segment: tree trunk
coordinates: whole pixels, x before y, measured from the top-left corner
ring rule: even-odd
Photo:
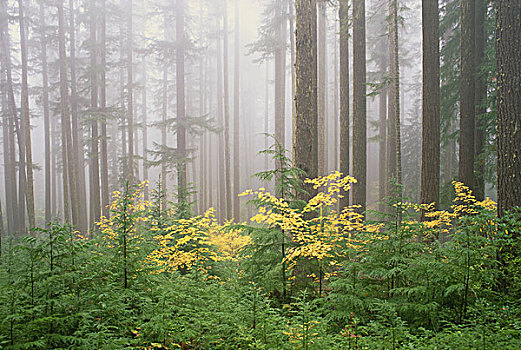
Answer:
[[[295,6],[296,12],[296,55],[295,59],[296,77],[295,105],[296,109],[293,143],[293,157],[296,166],[304,171],[307,178],[316,178],[318,174],[318,133],[317,128],[318,124],[317,97],[317,15],[316,0],[296,0]],[[299,197],[304,200],[308,200],[315,192],[308,183],[305,187],[306,193],[300,193]]]
[[[24,135],[25,147],[26,169],[27,173],[26,178],[26,198],[27,210],[29,221],[29,227],[34,229],[35,225],[34,187],[34,181],[32,157],[31,130],[30,119],[29,100],[27,54],[27,48],[26,25],[25,21],[23,0],[18,0],[19,8],[19,23],[20,35],[21,55],[22,67],[21,118],[21,128]]]
[[[100,165],[101,169],[101,214],[105,217],[109,217],[110,213],[109,209],[110,199],[109,179],[108,170],[108,158],[107,109],[106,72],[107,72],[106,59],[106,0],[101,0],[100,42],[100,62],[101,78],[100,85],[101,101],[100,110],[102,114],[101,125],[100,152],[101,151]],[[143,90],[146,91],[146,85]]]
[[[134,123],[133,78],[133,4],[133,0],[128,0],[127,29],[127,44],[126,48],[127,52],[127,109],[128,117],[127,115],[128,129],[128,172],[127,179],[132,182],[137,181],[134,177]]]
[[[176,19],[176,37],[177,41],[176,58],[177,106],[177,123],[178,127],[177,132],[177,149],[182,159],[178,165],[178,203],[185,206],[188,199],[187,191],[186,172],[186,132],[184,124],[185,122],[185,66],[184,47],[185,43],[184,24],[184,0],[177,0],[176,7],[177,12]]]
[[[91,1],[89,6],[90,24],[90,63],[91,67],[90,78],[91,110],[92,113],[90,122],[91,126],[90,152],[89,156],[90,164],[89,168],[90,180],[90,185],[89,189],[90,197],[90,229],[95,231],[95,225],[99,221],[101,213],[100,190],[99,171],[100,173],[99,160],[99,150],[98,146],[99,138],[98,123],[97,119],[98,115],[98,69],[97,34],[96,30],[97,26],[97,20],[96,15],[97,9],[95,5],[95,1]]]
[[[45,168],[45,225],[49,225],[52,220],[52,214],[51,193],[52,189],[51,184],[51,152],[50,123],[49,100],[48,66],[47,63],[47,43],[45,17],[45,8],[42,2],[40,2],[39,10],[40,20],[41,59],[42,69],[42,76],[43,92],[42,90],[44,121],[44,136]]]
[[[484,125],[481,121],[487,111],[485,105],[487,97],[487,84],[486,79],[480,71],[483,63],[485,43],[485,31],[484,24],[486,16],[486,2],[483,0],[476,0],[475,10],[476,14],[475,23],[475,69],[476,73],[475,98],[476,117],[475,140],[475,146],[474,150],[475,154],[474,185],[474,194],[477,200],[483,200],[485,197],[485,179],[484,175],[485,169],[484,146],[485,140],[485,133],[483,129]]]
[[[438,0],[422,0],[422,9],[423,54],[422,117],[422,145],[421,178],[421,193],[420,197],[421,203],[428,204],[435,203],[435,209],[438,209],[439,199],[440,175],[440,64],[439,41],[439,9]],[[423,211],[421,220],[425,219]]]
[[[475,40],[474,33],[475,11],[475,0],[461,0],[461,72],[460,89],[461,93],[460,112],[460,136],[459,159],[459,165],[458,180],[473,190],[474,184],[474,159],[475,114],[475,69],[474,50]]]
[[[382,87],[379,97],[379,171],[379,212],[384,213],[386,209],[385,201],[387,194],[388,181],[387,172],[387,158],[388,160],[387,151],[388,153],[387,144],[387,91],[388,91],[387,87]],[[382,54],[380,65],[380,70],[385,76],[388,70],[388,60],[386,55]],[[383,45],[382,53],[386,52],[386,44]]]
[[[353,5],[353,176],[359,181],[353,187],[353,204],[361,206],[357,210],[361,213],[365,212],[366,206],[367,146],[367,127],[366,104],[366,42],[365,19],[365,0],[354,0]]]
[[[521,92],[521,33],[521,3],[518,1],[498,0],[496,4],[496,51],[498,86],[497,85],[498,101],[498,206],[500,217],[512,208],[521,206]]]
[[[350,132],[349,109],[349,88],[349,30],[348,7],[347,0],[340,0],[339,13],[340,31],[339,40],[340,62],[340,113],[339,117],[340,121],[340,171],[345,176],[350,175]],[[340,202],[340,210],[349,206],[349,193],[342,191]]]
[[[72,200],[70,204],[73,211],[73,219],[75,227],[82,232],[86,232],[88,227],[86,192],[85,168],[84,163],[83,140],[80,118],[78,112],[77,82],[76,77],[75,32],[76,28],[75,21],[75,17],[74,0],[69,0],[69,23],[70,35],[69,39],[70,43],[70,71],[71,76],[70,107],[68,119],[72,117],[72,143],[69,147],[73,151],[71,159],[68,163],[71,173],[74,172],[73,176],[69,175],[70,188],[69,189],[71,195],[73,194],[76,200]],[[74,218],[74,212],[76,212],[76,222]],[[74,187],[72,182],[74,180]]]
[[[230,112],[229,99],[229,59],[228,50],[229,48],[228,31],[227,0],[224,0],[223,11],[223,61],[224,105],[224,138],[225,146],[224,150],[225,166],[225,179],[226,201],[226,219],[229,219],[233,215],[232,210],[232,206],[231,175],[231,165],[230,142]]]
[[[265,107],[264,114],[264,133],[269,135],[269,87],[270,83],[269,78],[269,65],[270,67],[269,61],[266,60],[265,67],[265,104],[264,109]],[[264,169],[267,170],[269,166],[269,161],[270,159],[268,154],[264,154]],[[268,142],[269,138],[266,134],[264,137],[264,150],[267,150],[269,146]]]
[[[326,3],[321,0],[318,4],[318,87],[318,100],[317,104],[318,112],[318,156],[319,166],[318,175],[326,175],[327,171],[327,130],[326,126],[327,112],[327,85],[326,81],[327,71],[327,55],[326,51],[327,45]]]
[[[401,178],[402,174],[401,165],[401,132],[400,109],[400,89],[399,70],[398,41],[398,4],[397,0],[390,0],[389,5],[389,40],[390,72],[390,81],[388,101],[388,112],[389,116],[388,121],[389,134],[388,157],[388,173],[389,179],[393,179],[398,186],[397,193],[393,193],[393,191],[389,191],[389,195],[395,194],[397,202],[401,201]]]
[[[233,218],[236,222],[240,222],[240,204],[239,195],[241,190],[240,187],[240,113],[240,45],[239,18],[240,14],[239,9],[239,0],[235,0],[235,21],[234,54],[234,123],[233,127],[234,143],[233,176],[233,207],[234,211]]]
[[[274,56],[275,66],[275,90],[274,94],[275,112],[275,138],[285,149],[285,100],[286,66],[286,43],[287,23],[285,11],[286,7],[281,0],[277,0],[276,5],[276,16],[280,16],[280,22],[275,32],[277,40]],[[275,165],[277,169],[280,169],[282,165],[280,161],[275,160]]]

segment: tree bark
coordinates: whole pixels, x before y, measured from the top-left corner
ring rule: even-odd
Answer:
[[[387,194],[388,181],[387,172],[388,149],[387,148],[387,105],[387,87],[382,87],[382,90],[379,95],[379,173],[379,212],[384,213],[386,209],[385,201]],[[386,75],[388,71],[388,62],[387,55],[383,54],[380,63],[380,71]],[[386,46],[384,43],[382,52],[386,52]]]
[[[127,54],[127,111],[127,119],[128,125],[127,129],[128,133],[128,170],[127,179],[132,182],[136,182],[134,175],[134,112],[133,89],[133,16],[133,0],[128,0],[127,29],[127,44],[126,48]]]
[[[485,78],[480,71],[483,63],[485,46],[485,30],[484,26],[486,15],[486,2],[483,0],[476,0],[475,10],[476,14],[475,23],[475,69],[476,73],[475,90],[476,125],[475,132],[475,146],[474,150],[475,154],[474,183],[474,194],[477,200],[483,200],[485,197],[485,161],[484,154],[485,136],[484,125],[481,121],[487,111],[485,106],[487,95],[487,83]]]
[[[458,180],[471,189],[474,189],[474,179],[475,115],[475,68],[474,52],[475,38],[474,33],[475,11],[475,0],[461,0],[461,66],[460,89],[461,93],[460,112],[460,132],[459,163]]]
[[[340,69],[340,113],[339,117],[340,121],[340,171],[345,176],[350,175],[350,129],[349,110],[350,106],[349,101],[350,94],[349,69],[349,24],[348,5],[347,0],[340,0],[339,11],[340,33],[339,37]],[[346,208],[349,204],[349,192],[341,192],[342,197],[340,200],[340,209]]]
[[[318,100],[317,104],[318,112],[318,156],[319,166],[318,175],[326,175],[327,171],[327,129],[326,125],[327,113],[327,55],[327,33],[326,4],[323,0],[318,3],[318,68]]]
[[[440,175],[440,64],[439,41],[439,9],[438,0],[422,0],[422,10],[423,54],[422,117],[422,145],[421,180],[421,192],[420,197],[421,203],[428,204],[435,203],[435,209],[438,209],[439,199]],[[424,212],[422,212],[421,219],[425,219]]]
[[[26,25],[25,21],[23,0],[18,0],[21,54],[22,67],[21,116],[21,129],[24,136],[25,145],[26,177],[26,203],[30,229],[35,227],[34,183],[33,167],[32,156],[31,129],[30,120],[29,99],[27,54],[27,46]]]
[[[229,89],[229,56],[228,52],[229,48],[228,29],[227,0],[224,0],[223,11],[223,61],[224,105],[224,138],[225,146],[224,150],[225,168],[225,178],[226,200],[226,219],[230,219],[233,214],[232,209],[231,170],[231,163],[230,140],[230,122]]]
[[[500,217],[512,208],[521,206],[521,68],[520,64],[521,60],[521,5],[520,1],[498,0],[496,4],[496,55],[498,83],[497,87],[498,103],[498,208]]]
[[[296,0],[295,4],[296,14],[296,55],[295,59],[296,77],[295,104],[296,111],[294,127],[293,157],[296,166],[304,171],[308,178],[316,178],[318,174],[318,133],[317,88],[317,13],[316,0]],[[313,196],[314,192],[313,188],[308,183],[305,187],[306,193],[302,192],[298,194],[300,199],[307,200]]]
[[[233,176],[233,209],[234,211],[233,218],[236,222],[240,222],[240,204],[239,195],[241,190],[240,187],[240,121],[241,112],[240,114],[240,37],[239,26],[240,22],[239,18],[240,14],[239,9],[239,0],[235,0],[235,14],[234,59],[234,122],[233,127],[234,143]]]
[[[365,0],[354,0],[353,5],[353,174],[358,182],[353,187],[353,204],[360,206],[357,210],[361,213],[365,212],[366,206],[367,146],[366,86],[366,55]]]
[[[100,41],[100,64],[101,68],[100,79],[100,91],[101,95],[100,108],[100,112],[102,113],[101,124],[100,153],[101,152],[100,162],[101,174],[101,214],[105,217],[109,217],[110,213],[109,207],[110,201],[109,177],[108,170],[108,146],[107,123],[107,107],[106,74],[107,70],[106,59],[106,0],[101,0]],[[143,90],[146,91],[146,85]]]

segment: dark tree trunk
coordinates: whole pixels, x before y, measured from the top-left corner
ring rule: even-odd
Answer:
[[[475,116],[475,68],[474,52],[475,38],[474,33],[475,11],[475,0],[461,0],[461,72],[460,89],[461,93],[460,112],[459,170],[457,179],[465,185],[473,189],[474,185],[474,164]]]
[[[296,77],[295,105],[296,111],[294,126],[293,154],[295,165],[304,171],[308,178],[315,178],[318,174],[318,139],[317,82],[317,9],[316,0],[296,0],[295,4],[296,14],[296,55],[295,59]],[[300,193],[299,198],[306,200],[313,196],[315,190],[307,184],[305,188],[308,193]]]
[[[69,39],[70,45],[70,80],[71,84],[70,95],[70,109],[68,108],[70,114],[67,118],[72,118],[72,144],[68,150],[72,150],[71,157],[67,163],[70,168],[69,181],[70,182],[69,189],[71,197],[70,205],[73,212],[73,217],[74,224],[81,232],[85,232],[88,228],[88,223],[86,193],[86,186],[83,143],[83,138],[81,130],[81,123],[78,111],[77,80],[76,77],[76,49],[75,32],[76,28],[75,21],[75,17],[74,0],[69,0],[69,25],[70,35]],[[76,200],[71,200],[73,195]],[[77,212],[75,217],[74,212]]]
[[[350,175],[350,129],[349,110],[350,106],[349,101],[350,90],[349,73],[349,20],[347,0],[341,0],[339,8],[340,33],[339,38],[340,64],[340,113],[339,117],[340,121],[340,171],[345,176]],[[340,209],[347,207],[349,204],[349,192],[341,192],[342,197],[340,200]]]
[[[388,179],[387,174],[387,158],[388,160],[387,151],[388,153],[387,144],[387,91],[388,91],[387,87],[383,87],[379,97],[379,138],[380,136],[379,145],[379,210],[382,214],[386,210],[385,201],[387,194]],[[387,56],[383,53],[380,63],[380,70],[382,74],[386,74],[388,70],[388,63]],[[386,52],[386,46],[384,43],[382,53]]]
[[[25,144],[26,178],[26,201],[29,223],[29,227],[31,228],[35,227],[34,185],[34,181],[32,155],[31,132],[30,118],[29,101],[28,76],[27,53],[27,46],[26,25],[25,21],[23,0],[18,0],[19,8],[19,24],[20,34],[21,56],[22,68],[21,119],[21,128]]]
[[[366,42],[365,19],[365,0],[354,0],[353,5],[353,176],[359,181],[353,187],[353,204],[361,206],[357,210],[361,213],[365,212],[366,206],[367,146],[367,127],[366,104]]]
[[[474,192],[475,198],[482,201],[485,197],[485,179],[484,175],[485,167],[484,149],[485,139],[485,133],[483,129],[484,125],[480,121],[486,113],[486,109],[485,105],[487,96],[487,83],[485,77],[480,72],[484,57],[485,39],[485,31],[484,24],[486,16],[486,7],[487,5],[485,0],[476,0],[475,10],[476,14],[475,23],[475,68],[476,72],[475,99],[476,116],[475,145]]]
[[[133,0],[128,0],[127,29],[127,44],[126,48],[127,52],[127,103],[128,143],[128,170],[127,179],[132,182],[137,181],[134,177],[134,112],[133,89],[133,16]]]
[[[227,4],[227,0],[224,0],[223,11],[223,66],[224,100],[224,138],[225,146],[224,150],[225,156],[225,178],[226,200],[226,219],[230,219],[233,214],[232,209],[231,171],[230,132],[230,114],[229,81],[229,53],[228,25]]]
[[[423,67],[422,134],[421,193],[421,202],[426,204],[435,203],[435,208],[438,208],[439,200],[440,172],[440,65],[439,42],[439,13],[438,0],[422,0],[423,62]],[[426,219],[422,212],[422,220]]]
[[[499,0],[496,3],[496,50],[498,86],[497,88],[498,100],[498,206],[500,217],[512,208],[521,206],[521,80],[521,1]]]

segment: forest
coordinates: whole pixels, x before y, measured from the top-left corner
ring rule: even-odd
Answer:
[[[520,0],[0,0],[0,349],[320,349],[521,349],[521,4]]]

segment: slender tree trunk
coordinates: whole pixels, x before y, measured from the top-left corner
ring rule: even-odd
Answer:
[[[296,60],[295,53],[295,45],[296,47],[295,38],[295,17],[294,13],[295,5],[295,0],[288,0],[289,15],[290,45],[291,72],[292,102],[292,130],[294,127],[296,111],[295,103],[296,85],[296,69],[295,64]]]
[[[12,235],[16,229],[17,194],[16,177],[16,168],[14,158],[14,144],[13,135],[10,133],[12,129],[11,124],[10,112],[8,104],[6,74],[6,56],[10,54],[9,52],[4,50],[4,42],[5,38],[4,31],[4,4],[1,0],[0,5],[2,8],[0,11],[0,46],[3,50],[0,53],[0,90],[1,96],[3,143],[4,169],[4,178],[7,224],[7,232]]]
[[[400,186],[402,181],[401,178],[402,174],[401,167],[401,138],[400,105],[400,91],[399,68],[398,43],[398,0],[390,0],[389,5],[389,43],[390,65],[390,79],[388,112],[389,114],[389,138],[388,153],[389,157],[388,166],[389,179],[394,179],[398,186],[396,195],[398,201],[401,201],[401,190]]]
[[[388,160],[387,151],[388,153],[387,144],[387,87],[383,87],[379,97],[379,174],[379,210],[382,214],[386,210],[385,201],[387,194],[388,181],[387,172],[387,158]],[[388,69],[388,63],[387,56],[383,53],[380,63],[380,70],[382,74],[386,74]],[[383,45],[382,53],[386,52],[386,44]]]
[[[319,175],[325,175],[327,172],[327,129],[326,125],[327,113],[327,72],[327,52],[327,35],[326,3],[322,1],[318,3],[318,103],[318,138],[319,170]]]
[[[498,84],[497,90],[498,96],[498,208],[500,217],[512,208],[521,206],[521,92],[521,33],[521,3],[518,1],[498,0],[496,4],[496,55]]]
[[[486,16],[486,1],[482,0],[476,0],[475,10],[476,14],[475,25],[475,68],[476,72],[475,99],[476,116],[475,145],[475,154],[474,189],[474,194],[479,201],[485,199],[485,179],[484,175],[485,167],[484,149],[485,137],[485,133],[483,129],[484,125],[481,121],[486,111],[485,104],[487,96],[487,83],[485,78],[480,71],[483,63],[485,42],[485,33],[484,24]]]
[[[91,127],[90,153],[89,157],[90,163],[89,169],[90,179],[89,194],[90,192],[90,229],[94,231],[96,222],[99,222],[101,212],[100,189],[100,183],[99,174],[100,170],[99,163],[99,150],[98,146],[99,138],[98,123],[97,119],[98,113],[98,65],[97,34],[96,30],[97,26],[96,1],[92,0],[89,6],[90,24],[90,63],[91,67],[90,78],[91,110],[93,114],[90,121]]]
[[[78,206],[71,203],[78,203],[77,198],[77,186],[75,168],[75,161],[73,144],[71,132],[71,125],[68,90],[67,67],[65,44],[65,23],[63,7],[63,0],[57,2],[58,9],[59,31],[60,88],[61,122],[62,146],[63,182],[64,210],[64,216],[65,222],[70,223],[71,214],[72,212],[72,222],[79,230],[78,223],[78,219],[79,213]]]
[[[459,159],[459,165],[458,180],[473,190],[474,184],[474,171],[475,109],[475,68],[474,52],[475,38],[474,33],[475,11],[475,0],[461,0],[461,72],[460,89],[461,93],[460,112],[460,136]]]
[[[128,115],[127,119],[128,125],[128,173],[127,177],[131,182],[135,182],[134,173],[134,123],[133,78],[133,4],[133,0],[128,0],[127,29],[127,48],[126,46],[127,54],[127,95],[128,99],[127,104],[127,111]]]
[[[45,8],[43,2],[40,2],[39,10],[40,20],[41,59],[42,69],[42,80],[43,88],[42,95],[43,99],[44,125],[44,136],[45,168],[45,225],[48,225],[52,220],[52,209],[51,194],[52,190],[51,183],[51,149],[49,99],[48,67],[47,60],[47,39],[45,31],[46,30],[45,17]]]
[[[225,174],[226,202],[226,212],[227,214],[226,219],[230,219],[233,214],[232,209],[231,171],[231,163],[230,140],[230,114],[229,81],[229,54],[228,23],[227,4],[227,0],[224,0],[223,11],[224,16],[223,21],[223,67],[224,99],[224,126],[225,150],[224,148],[225,156]]]
[[[439,199],[440,175],[440,64],[439,41],[439,7],[438,0],[422,0],[422,19],[423,23],[422,27],[423,37],[423,87],[422,114],[422,150],[421,173],[421,203],[430,204],[435,202],[435,209],[438,209]],[[422,212],[422,220],[425,219],[424,212]]]
[[[69,146],[72,151],[68,164],[70,168],[69,181],[70,182],[69,189],[71,196],[71,208],[73,212],[73,221],[76,228],[82,232],[86,232],[88,228],[86,185],[83,146],[83,139],[81,129],[81,123],[78,111],[77,82],[76,75],[76,49],[75,32],[76,28],[75,21],[75,17],[74,0],[69,0],[69,23],[70,35],[69,39],[70,43],[70,80],[71,84],[70,95],[70,110],[67,106],[70,114],[67,119],[72,118],[72,144]]]
[[[340,113],[339,117],[340,121],[340,147],[339,151],[340,161],[340,171],[345,176],[350,175],[350,132],[349,109],[349,91],[350,87],[349,76],[349,33],[348,10],[347,0],[341,0],[339,7],[339,15],[340,29],[339,40],[340,62]],[[342,191],[340,202],[340,209],[346,208],[349,204],[349,193]]]
[[[27,53],[27,46],[26,25],[25,21],[23,0],[18,0],[19,10],[20,43],[21,47],[22,73],[22,91],[21,96],[22,100],[21,105],[21,128],[24,135],[25,147],[26,169],[27,173],[26,178],[26,198],[27,210],[29,221],[29,227],[31,228],[35,227],[34,185],[33,165],[32,158],[31,129],[30,120],[29,99]]]
[[[333,83],[334,84],[333,89],[334,94],[333,97],[333,106],[334,110],[333,115],[333,146],[333,170],[339,170],[339,104],[339,41],[337,38],[339,31],[338,21],[335,18],[334,31],[335,38],[334,43],[334,65],[333,70],[334,74]]]
[[[142,104],[142,113],[143,131],[142,129],[143,137],[143,145],[142,149],[143,155],[143,163],[142,167],[143,175],[143,180],[148,182],[148,130],[147,126],[148,120],[147,111],[147,65],[145,57],[142,62],[143,78]],[[145,201],[149,201],[149,188],[147,185],[144,190],[144,195]]]
[[[359,205],[358,211],[361,213],[365,212],[366,206],[367,146],[367,127],[366,104],[366,42],[365,19],[365,0],[354,0],[353,5],[353,174],[358,182],[353,187],[353,204]]]
[[[161,139],[162,151],[161,158],[162,156],[161,165],[161,187],[165,192],[167,188],[167,169],[166,158],[164,153],[167,149],[167,130],[168,108],[168,68],[165,64],[163,68],[162,87],[162,112]],[[165,42],[168,38],[168,20],[166,14],[164,17],[164,32]],[[166,208],[166,204],[167,200],[166,196],[163,196],[161,206],[164,211]],[[167,55],[166,49],[164,52],[164,59],[166,59]]]
[[[186,169],[186,130],[184,125],[185,121],[185,58],[184,47],[185,43],[184,24],[184,0],[177,0],[176,7],[177,12],[176,19],[176,31],[177,43],[176,58],[177,106],[177,123],[178,127],[177,132],[177,149],[182,159],[178,165],[178,202],[183,205],[187,202],[188,198],[187,192]]]
[[[270,67],[269,61],[266,61],[265,66],[265,100],[264,130],[265,134],[269,134],[269,87],[270,83],[269,78],[269,65]],[[267,170],[269,166],[269,155],[265,153],[264,158],[264,169]],[[265,135],[264,138],[264,150],[267,150],[269,146],[268,143],[269,138]]]
[[[239,0],[235,0],[235,20],[234,53],[234,123],[233,127],[234,143],[233,176],[233,206],[234,212],[233,217],[236,222],[240,222],[240,202],[239,198],[240,190],[240,115],[240,48],[239,15],[240,17],[239,8]]]
[[[295,6],[296,12],[296,64],[296,82],[295,101],[296,111],[294,129],[293,157],[296,166],[304,171],[308,178],[315,178],[318,174],[318,133],[317,128],[318,124],[317,97],[317,13],[316,0],[296,0]],[[311,186],[306,185],[306,193],[300,193],[299,198],[306,200],[315,193]]]
[[[101,0],[100,38],[100,69],[101,73],[100,86],[101,99],[100,103],[100,112],[102,113],[101,124],[101,130],[100,147],[101,155],[100,159],[101,175],[101,214],[105,217],[109,217],[110,213],[109,209],[110,199],[109,179],[108,170],[108,146],[107,123],[107,107],[106,74],[107,70],[106,61],[106,0]],[[146,85],[143,90],[146,91]]]
[[[281,0],[277,0],[276,7],[277,15],[281,17],[280,22],[276,30],[277,45],[275,49],[274,57],[275,69],[275,91],[274,95],[275,111],[275,138],[285,149],[285,99],[286,65],[286,36],[287,32],[286,7]],[[280,161],[276,160],[275,165],[279,170],[282,165]]]
[[[219,192],[218,200],[219,204],[219,218],[222,223],[227,217],[227,213],[226,198],[227,196],[225,176],[225,138],[224,136],[226,127],[223,118],[224,112],[223,81],[223,67],[221,35],[217,39],[217,102],[218,124],[221,129],[219,136],[218,160],[219,176]],[[218,31],[221,32],[220,20],[218,18]]]

